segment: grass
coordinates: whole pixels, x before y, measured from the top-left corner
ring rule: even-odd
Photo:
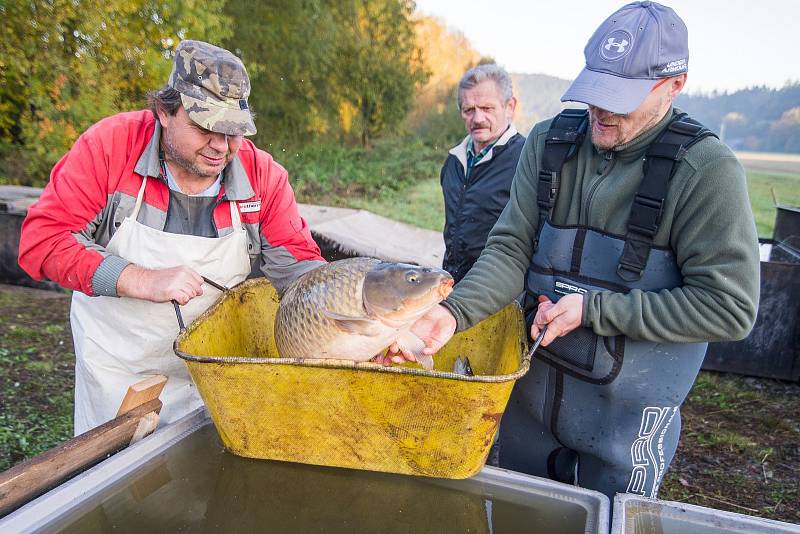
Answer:
[[[361,194],[339,199],[338,205],[346,207],[366,209],[389,218],[420,227],[441,232],[444,222],[444,206],[438,177],[423,179],[396,190],[388,188],[377,192],[373,197]],[[771,190],[774,190],[781,204],[786,205],[800,206],[800,175],[776,173],[748,172],[747,176],[750,199],[758,231],[759,237],[771,237],[775,218],[775,212]]]
[[[690,394],[689,399],[711,412],[731,410],[734,407],[753,400],[759,398],[758,394],[751,390],[741,388],[738,384],[723,380],[717,374],[707,374],[698,377]]]
[[[0,471],[8,468],[22,460],[40,453],[72,437],[74,356],[72,352],[71,335],[68,325],[68,297],[64,294],[5,286],[0,295],[0,405],[4,406],[0,412]]]
[[[323,144],[307,147],[288,156],[284,163],[287,169],[298,200],[302,202],[367,210],[401,222],[436,231],[442,231],[444,207],[438,176],[445,157],[447,148],[416,138],[384,140],[369,149],[331,144]]]
[[[800,392],[797,384],[701,371],[682,409],[683,430],[675,460],[666,477],[659,496],[663,499],[678,501],[791,522],[800,522],[800,489],[796,475],[800,461],[800,423],[797,397]]]
[[[401,192],[389,192],[376,199],[359,198],[351,199],[348,207],[365,209],[392,219],[423,228],[441,232],[444,224],[444,205],[439,178],[420,181]]]
[[[734,432],[724,431],[710,433],[704,432],[697,432],[687,433],[687,436],[694,439],[702,446],[723,446],[728,448],[732,451],[749,449],[759,444],[748,437]]]
[[[296,195],[303,202],[337,205],[377,198],[387,201],[396,199],[420,182],[437,176],[445,156],[445,149],[415,138],[411,139],[389,139],[381,141],[368,149],[329,143],[312,145],[286,156],[281,161],[289,172]]]
[[[748,171],[747,175],[750,198],[759,235],[763,237],[771,237],[775,216],[774,202],[772,190],[781,205],[800,206],[800,174],[773,173],[758,171]]]

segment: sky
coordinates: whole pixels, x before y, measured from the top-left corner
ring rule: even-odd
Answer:
[[[800,19],[800,0],[675,0],[663,3],[673,8],[686,24],[689,32],[689,70],[687,92],[731,91],[757,85],[781,88],[788,81],[800,81],[800,44],[797,38]],[[627,2],[604,0],[416,0],[417,11],[443,19],[449,28],[463,33],[479,53],[492,57],[510,72],[547,74],[567,79],[575,78],[584,65],[583,49],[588,39],[603,20]]]

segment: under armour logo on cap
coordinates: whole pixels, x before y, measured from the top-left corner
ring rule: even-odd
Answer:
[[[624,52],[625,48],[629,42],[623,39],[620,43],[617,43],[615,38],[611,37],[611,38],[607,39],[607,44],[603,47],[607,50],[611,50],[612,46],[613,47],[617,48],[617,52]]]
[[[605,59],[609,61],[617,60],[625,56],[630,49],[628,46],[632,42],[633,38],[627,31],[621,30],[616,30],[607,37],[600,51],[601,56]]]

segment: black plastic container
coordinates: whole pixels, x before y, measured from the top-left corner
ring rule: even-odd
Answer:
[[[758,314],[754,328],[746,339],[737,342],[711,343],[704,361],[703,369],[796,381],[800,378],[800,208],[794,207],[777,206],[776,221],[772,240],[760,240],[762,249],[760,299]]]
[[[773,240],[780,243],[787,240],[796,241],[800,236],[800,207],[780,206],[776,206],[776,215],[775,224],[773,232]]]

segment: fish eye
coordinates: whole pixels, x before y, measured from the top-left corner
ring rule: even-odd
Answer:
[[[410,272],[406,273],[406,281],[410,283],[417,283],[419,279],[418,275],[414,272]]]

